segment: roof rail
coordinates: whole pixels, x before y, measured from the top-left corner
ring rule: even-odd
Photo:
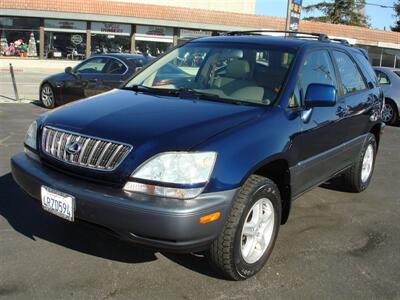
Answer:
[[[329,38],[330,42],[331,41],[337,42],[344,45],[351,46],[351,44],[347,41],[349,40],[343,39],[333,38]]]
[[[225,35],[231,36],[236,35],[243,35],[267,33],[283,33],[292,35],[292,37],[299,37],[296,35],[306,35],[312,37],[314,37],[321,41],[328,41],[330,40],[328,36],[326,34],[310,32],[299,32],[295,31],[277,30],[250,30],[246,31],[232,31],[224,33],[222,34]]]

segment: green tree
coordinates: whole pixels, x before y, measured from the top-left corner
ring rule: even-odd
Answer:
[[[394,4],[394,8],[396,21],[395,26],[392,26],[391,29],[393,31],[400,32],[400,0],[398,0],[397,3]]]
[[[352,25],[356,26],[369,27],[368,17],[365,16],[365,0],[335,0],[331,1],[321,1],[321,2],[303,7],[306,13],[310,13],[318,11],[321,15],[307,17],[303,20],[308,20],[336,24]]]

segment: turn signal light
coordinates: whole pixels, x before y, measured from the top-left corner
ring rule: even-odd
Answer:
[[[221,214],[220,212],[216,212],[205,216],[200,217],[199,222],[202,224],[204,224],[212,222],[218,220],[220,218]]]

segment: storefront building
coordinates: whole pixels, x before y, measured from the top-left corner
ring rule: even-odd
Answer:
[[[171,7],[112,1],[89,0],[85,1],[71,0],[67,3],[56,3],[50,0],[24,0],[24,6],[18,6],[18,2],[9,1],[0,3],[0,57],[11,57],[53,59],[80,60],[99,53],[141,53],[153,56],[158,56],[174,46],[191,39],[233,30],[269,29],[276,30],[283,30],[286,19],[216,11]],[[371,62],[375,66],[400,67],[400,33],[349,26],[304,21],[300,21],[300,31],[325,33],[333,37],[347,39],[351,44],[368,50]]]

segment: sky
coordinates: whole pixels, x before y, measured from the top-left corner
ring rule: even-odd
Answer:
[[[366,5],[366,13],[370,18],[371,27],[376,28],[390,30],[390,26],[395,23],[395,19],[393,16],[394,10],[390,8],[382,8],[374,6]],[[264,15],[282,17],[286,17],[287,4],[287,0],[256,0],[256,14],[260,15]],[[393,0],[366,0],[367,3],[375,4],[392,6],[395,1]],[[303,0],[303,6],[316,3],[322,1],[316,0]],[[302,12],[302,17],[306,16],[304,12]]]

